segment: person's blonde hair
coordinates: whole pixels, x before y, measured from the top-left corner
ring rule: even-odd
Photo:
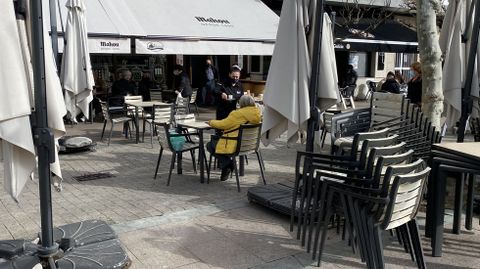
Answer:
[[[411,68],[415,71],[419,73],[422,73],[421,63],[419,62],[415,62],[411,64]]]

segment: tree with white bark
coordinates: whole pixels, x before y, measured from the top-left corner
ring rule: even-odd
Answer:
[[[443,99],[444,101],[442,86],[442,54],[439,43],[439,38],[435,11],[441,9],[441,5],[439,0],[416,0],[417,17],[416,15],[417,25],[418,44],[422,68],[422,111],[430,120],[437,130],[440,128],[440,121],[443,110]]]

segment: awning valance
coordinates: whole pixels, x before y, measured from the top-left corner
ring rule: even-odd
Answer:
[[[260,0],[174,0],[137,0],[133,1],[123,0],[85,0],[89,38],[107,37],[111,39],[134,37],[136,46],[135,53],[140,54],[197,54],[220,55],[272,55],[278,25],[279,17]],[[65,20],[67,12],[64,1],[60,1],[63,20]],[[60,16],[57,16],[57,28],[60,33],[62,32]],[[48,1],[44,1],[44,10],[48,10]],[[105,50],[104,53],[116,53]]]
[[[356,24],[352,24],[347,27],[341,25],[341,23],[335,25],[335,38],[336,36],[335,48],[339,50],[361,51],[384,52],[403,52],[414,53],[418,52],[418,45],[416,32],[398,22],[391,20],[377,26],[373,28],[371,21],[367,20],[362,20]]]

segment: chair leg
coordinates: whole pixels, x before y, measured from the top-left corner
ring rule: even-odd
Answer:
[[[154,122],[150,123],[150,132],[151,144],[152,149],[153,147],[153,140],[154,128],[153,123]]]
[[[107,145],[108,147],[110,144],[111,139],[114,127],[114,124],[115,123],[111,122],[111,126],[110,130],[109,137]]]
[[[196,175],[197,171],[196,166],[196,161],[195,157],[194,150],[190,150],[190,152],[192,160],[194,172]]]
[[[210,174],[210,167],[207,163],[207,160],[205,150],[203,150],[203,159],[205,163],[204,166],[205,164],[204,168],[205,167],[207,171],[207,174]],[[200,160],[200,157],[199,158]],[[208,182],[207,183],[208,185]]]
[[[103,141],[104,133],[106,128],[107,122],[105,119],[104,123],[101,135],[101,137],[100,141]]]
[[[174,168],[175,161],[177,156],[176,156],[177,154],[173,152],[172,153],[172,157],[170,166],[168,179],[167,182],[167,186],[171,185],[170,184],[171,177],[172,173],[172,171]]]
[[[262,154],[261,153],[260,149],[258,149],[257,152],[258,152],[258,156],[260,156],[262,166],[264,171],[266,170],[265,165]]]
[[[326,137],[327,132],[325,128],[322,132],[321,137],[321,148],[325,147],[324,146],[324,144]]]
[[[461,219],[462,209],[462,205],[464,182],[464,174],[456,174],[456,179],[455,194],[454,211],[454,215],[452,233],[456,234],[460,234]]]
[[[266,183],[263,167],[261,158],[258,151],[256,151],[256,153],[259,164],[262,180],[264,184],[265,186],[266,184]]]
[[[424,253],[422,248],[421,241],[419,234],[418,227],[416,220],[417,219],[412,219],[411,221],[407,223],[409,231],[410,231],[411,239],[413,246],[415,250],[415,259],[417,263],[418,268],[421,269],[426,269],[426,264],[424,258]]]
[[[213,154],[210,154],[209,158],[207,173],[207,184],[209,184],[210,176],[211,169],[212,157]],[[206,158],[205,159],[206,161]]]
[[[377,256],[377,261],[378,263],[376,268],[378,268],[383,269],[385,266],[383,249],[382,238],[382,231],[377,225],[376,227],[372,227],[374,231],[373,233],[374,241],[373,243],[375,244],[376,250],[375,252]],[[372,222],[369,224],[373,224],[373,222]]]
[[[156,179],[159,167],[160,164],[163,151],[163,150],[162,146],[160,149],[159,156],[157,162],[156,168],[155,170],[154,179]]]
[[[237,166],[237,162],[235,157],[233,157],[233,163],[236,179],[237,187],[237,191],[240,192],[239,174],[238,171]]]

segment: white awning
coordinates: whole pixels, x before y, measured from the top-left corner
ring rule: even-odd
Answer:
[[[131,39],[127,37],[89,37],[88,42],[89,52],[93,54],[131,54]],[[58,37],[58,45],[59,53],[63,53],[64,41],[63,37]]]
[[[274,43],[259,42],[225,41],[195,40],[173,40],[151,39],[135,39],[136,54],[173,54],[196,55],[272,55],[274,46]]]
[[[107,37],[113,39],[129,37],[134,37],[138,39],[134,44],[139,45],[135,52],[139,54],[197,54],[220,55],[272,55],[278,25],[279,17],[260,0],[163,0],[84,0],[86,5],[87,23],[89,38]],[[163,44],[164,49],[149,50],[147,46],[153,42]],[[63,20],[66,20],[67,11],[64,5],[66,0],[60,1]],[[62,32],[60,17],[57,10],[57,28],[60,33]],[[44,5],[45,16],[48,16],[48,1],[43,1]],[[119,53],[106,50],[96,52],[92,47],[92,53]]]

